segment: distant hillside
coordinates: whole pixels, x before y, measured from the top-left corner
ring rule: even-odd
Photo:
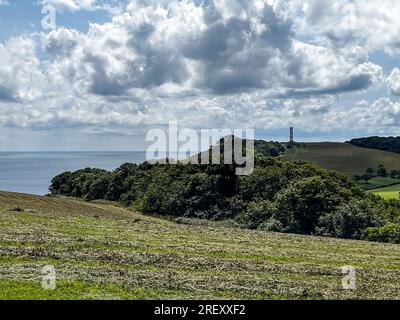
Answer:
[[[388,171],[393,170],[400,169],[400,154],[358,147],[348,143],[306,143],[301,147],[296,147],[288,150],[281,158],[287,160],[297,161],[296,160],[312,162],[329,169],[337,170],[352,176],[364,174],[367,168],[376,168],[381,164],[385,166]]]
[[[351,140],[349,143],[356,146],[361,147],[375,149],[379,150],[392,152],[400,154],[400,137],[384,137],[372,136],[374,137],[370,137],[355,139]]]
[[[282,154],[286,151],[284,144],[274,141],[254,140],[254,146],[255,154],[260,154],[258,155],[273,157],[277,157]],[[200,163],[201,156],[208,152],[211,160],[211,157],[213,150],[216,150],[218,144],[213,145],[210,149],[206,151],[201,152],[201,153],[191,157],[190,159],[198,159]],[[221,138],[219,142],[220,151],[221,159],[221,163],[223,163],[224,152],[224,148],[225,138]],[[235,138],[242,141],[242,149],[244,153],[246,149],[246,139]]]

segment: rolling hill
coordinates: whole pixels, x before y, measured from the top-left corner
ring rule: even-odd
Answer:
[[[107,203],[89,203],[78,200],[53,197],[41,197],[12,193],[0,192],[0,299],[235,299],[400,299],[400,246],[396,245],[243,230],[211,222],[183,219],[176,221],[169,221],[148,216]],[[47,264],[56,267],[57,287],[55,291],[45,291],[41,286],[42,270]],[[357,290],[343,290],[341,267],[349,265],[356,268]]]
[[[289,150],[280,158],[294,161],[298,160],[312,162],[329,169],[340,171],[351,176],[364,174],[367,168],[372,168],[376,169],[382,163],[389,171],[395,169],[400,169],[400,154],[358,147],[347,143],[330,143],[310,143],[300,144],[305,147],[296,147]]]

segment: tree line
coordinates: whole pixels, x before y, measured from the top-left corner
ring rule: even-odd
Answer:
[[[394,200],[386,201],[377,196],[365,193],[354,180],[340,173],[323,169],[319,166],[303,162],[290,162],[263,155],[257,152],[255,162],[256,166],[252,175],[239,177],[235,175],[234,165],[198,165],[178,163],[164,165],[146,162],[139,164],[125,163],[113,172],[103,170],[88,168],[72,172],[65,172],[53,178],[50,188],[50,194],[84,198],[89,201],[102,199],[119,202],[127,206],[132,206],[146,214],[155,214],[163,216],[196,218],[215,220],[229,220],[241,227],[245,228],[279,232],[400,243],[400,201]]]
[[[361,147],[380,150],[383,151],[387,151],[396,153],[400,153],[400,137],[384,137],[375,136],[371,137],[368,137],[356,139],[352,139],[349,143],[356,146]]]
[[[384,165],[379,165],[377,169],[371,168],[367,168],[365,173],[362,175],[355,175],[354,178],[357,181],[367,181],[372,179],[376,177],[388,178],[389,177],[393,179],[400,179],[400,169],[398,170],[395,169],[390,171],[386,169]]]

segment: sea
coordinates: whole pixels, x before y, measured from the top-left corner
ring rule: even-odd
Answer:
[[[53,177],[65,171],[73,171],[89,167],[110,170],[114,170],[124,163],[141,163],[146,160],[146,152],[0,152],[0,190],[39,195],[44,195],[49,193],[49,187]]]

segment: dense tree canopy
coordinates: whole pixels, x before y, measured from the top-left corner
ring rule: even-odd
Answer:
[[[351,140],[349,143],[356,146],[367,148],[375,149],[379,150],[392,152],[396,153],[400,153],[400,137],[386,137],[372,136],[374,137],[370,137],[355,139]]]
[[[236,177],[225,165],[161,164],[152,164],[147,162],[140,164],[124,164],[113,172],[89,168],[73,172],[62,173],[53,179],[50,189],[52,194],[84,198],[88,200],[103,199],[121,202],[126,205],[133,205],[145,213],[179,217],[181,216],[218,220],[229,219],[246,228],[271,231],[318,235],[379,241],[400,242],[400,201],[385,201],[375,196],[364,193],[353,180],[337,172],[329,171],[308,163],[284,161],[258,154],[256,158],[256,168],[250,176]]]

